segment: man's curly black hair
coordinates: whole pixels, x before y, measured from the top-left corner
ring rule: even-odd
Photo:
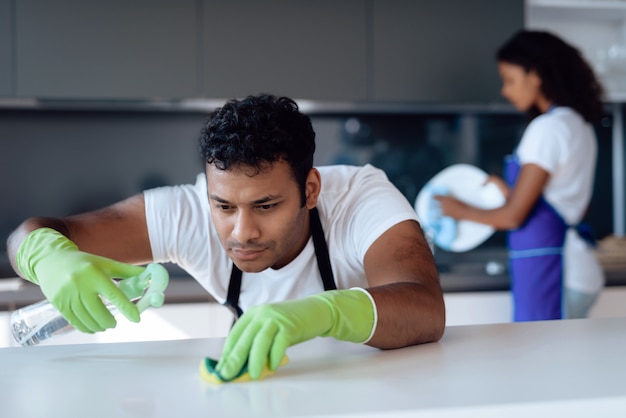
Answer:
[[[200,153],[205,162],[221,170],[227,170],[245,167],[254,169],[255,175],[282,159],[289,164],[302,195],[302,205],[305,205],[305,187],[306,179],[313,164],[313,157],[315,149],[315,134],[309,117],[301,113],[295,101],[286,97],[278,97],[268,94],[263,94],[256,96],[249,96],[241,100],[230,100],[210,114],[200,136]]]

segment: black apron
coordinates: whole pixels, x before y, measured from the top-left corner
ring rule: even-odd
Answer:
[[[325,290],[333,290],[337,289],[330,262],[328,250],[317,208],[310,209],[310,225],[317,262]],[[238,304],[241,286],[242,271],[233,263],[227,295],[224,305],[232,312],[236,319],[244,313]]]

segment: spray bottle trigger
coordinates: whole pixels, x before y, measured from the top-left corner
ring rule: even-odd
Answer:
[[[162,265],[155,263],[147,265],[145,270],[140,274],[120,281],[118,285],[124,294],[131,300],[139,299],[136,304],[140,313],[144,311],[149,307],[159,307],[163,305],[164,301],[164,292],[168,285],[169,280],[169,276],[166,269]]]

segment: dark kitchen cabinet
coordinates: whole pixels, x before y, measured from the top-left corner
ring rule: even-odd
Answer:
[[[524,24],[524,0],[373,0],[372,89],[371,99],[378,101],[461,102],[486,102],[501,99],[499,95],[500,84],[494,55],[497,47],[517,30],[522,29]]]
[[[12,0],[0,0],[0,97],[12,97],[14,93],[12,88],[13,84],[13,39]]]
[[[366,101],[413,102],[487,102],[499,99],[499,81],[493,56],[497,45],[524,25],[524,0],[321,0],[315,1],[295,0],[134,0],[86,1],[76,0],[0,0],[0,96],[60,99],[128,100],[202,98],[223,99],[267,92],[308,100],[360,102]]]
[[[87,1],[73,0],[53,1],[21,0],[15,2],[16,22],[16,45],[17,57],[16,96],[23,97],[86,99],[127,99],[160,97],[171,98],[194,97],[198,95],[198,46],[196,8],[196,0],[133,0]]]
[[[228,98],[263,92],[271,92],[304,99],[333,100],[365,100],[367,93],[367,0],[329,0],[307,1],[278,0],[260,1],[254,0],[216,1],[206,0],[203,4],[204,44],[202,56],[205,72],[203,94],[208,97]]]

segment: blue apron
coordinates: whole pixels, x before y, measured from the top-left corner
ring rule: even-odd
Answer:
[[[528,321],[558,319],[562,319],[563,271],[563,248],[568,225],[558,213],[542,196],[534,206],[524,224],[520,228],[508,232],[509,263],[514,309],[514,321]],[[505,165],[505,177],[511,188],[515,183],[521,167],[516,157],[507,157]]]

